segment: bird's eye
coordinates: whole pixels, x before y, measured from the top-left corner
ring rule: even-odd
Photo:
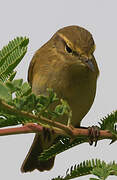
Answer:
[[[65,48],[68,53],[72,53],[72,50],[66,43]]]

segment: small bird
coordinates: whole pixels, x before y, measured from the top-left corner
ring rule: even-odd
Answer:
[[[31,61],[28,72],[28,80],[31,85],[33,93],[37,95],[42,94],[47,94],[47,88],[52,88],[59,98],[65,99],[68,103],[71,108],[72,112],[71,126],[76,127],[80,127],[81,120],[82,120],[89,110],[94,100],[96,89],[97,78],[99,74],[99,70],[94,56],[93,54],[95,49],[95,44],[92,36],[90,32],[83,28],[78,26],[68,26],[61,29],[56,32],[51,39],[38,50],[36,52]],[[49,140],[49,138],[45,140],[42,132],[42,136],[36,133],[33,143],[22,165],[21,170],[22,172],[26,172],[30,171],[30,172],[36,169],[40,171],[49,170],[53,167],[55,157],[45,161],[39,161],[38,159],[39,155],[43,152],[44,149],[48,149],[53,143],[53,140]],[[60,118],[56,120],[67,125],[67,118]]]

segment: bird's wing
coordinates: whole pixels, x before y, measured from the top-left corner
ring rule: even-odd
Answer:
[[[31,61],[29,66],[28,73],[28,81],[32,87],[33,74],[33,69],[35,68],[33,68],[36,61],[36,60],[35,56],[34,56]]]

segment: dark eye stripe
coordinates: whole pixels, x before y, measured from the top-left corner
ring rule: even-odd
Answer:
[[[65,48],[68,53],[72,53],[72,50],[66,43]]]

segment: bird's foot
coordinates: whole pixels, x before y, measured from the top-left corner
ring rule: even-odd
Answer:
[[[89,144],[92,145],[93,143],[94,141],[95,143],[95,147],[97,144],[97,142],[100,135],[100,131],[98,126],[91,126],[93,127],[88,127],[89,135]]]

